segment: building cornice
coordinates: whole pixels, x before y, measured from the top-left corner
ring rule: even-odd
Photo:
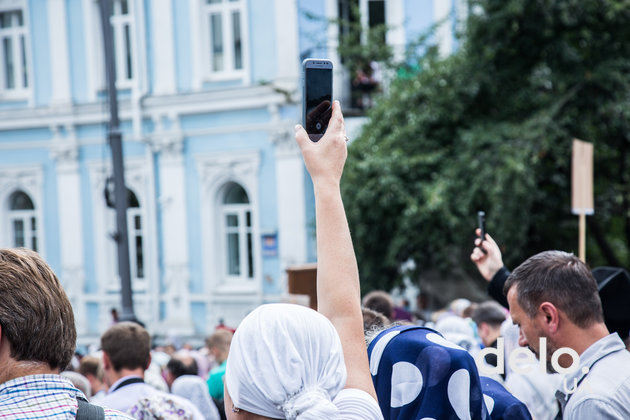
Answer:
[[[173,95],[151,96],[144,97],[142,101],[142,118],[153,118],[155,114],[181,115],[200,114],[221,111],[228,111],[261,108],[274,104],[282,105],[287,102],[285,96],[278,92],[271,86],[261,85]],[[109,118],[105,102],[67,106],[14,109],[0,110],[0,131],[39,128],[45,128],[55,125],[83,125],[105,123]],[[127,98],[119,101],[120,120],[132,120],[131,100]]]

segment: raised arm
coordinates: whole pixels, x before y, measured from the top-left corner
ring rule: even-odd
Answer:
[[[312,178],[315,196],[317,247],[318,258],[317,271],[317,289],[318,311],[324,315],[333,323],[341,339],[347,371],[346,388],[355,388],[363,390],[376,397],[369,370],[369,366],[363,333],[363,325],[360,304],[360,292],[358,268],[340,191],[340,182],[347,154],[345,128],[339,102],[334,101],[332,115],[325,135],[317,142],[312,142],[303,127],[296,125],[296,140],[302,152],[306,166]]]
[[[490,235],[486,233],[484,240],[478,237],[475,241],[475,246],[470,257],[473,262],[484,279],[489,282],[488,287],[488,293],[503,306],[508,308],[508,303],[503,291],[503,286],[510,272],[503,264],[501,249]],[[476,234],[480,236],[480,229],[476,229]]]

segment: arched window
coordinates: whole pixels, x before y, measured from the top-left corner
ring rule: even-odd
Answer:
[[[226,260],[226,276],[246,280],[253,279],[254,275],[253,243],[252,230],[252,215],[250,202],[246,191],[237,183],[230,182],[224,188],[221,207],[222,226],[224,232],[223,237]]]
[[[36,251],[38,250],[37,233],[37,220],[35,212],[35,208],[31,199],[27,194],[19,190],[12,193],[9,199],[9,219],[10,229],[12,236],[12,242],[14,247],[26,247]]]
[[[145,279],[144,239],[144,226],[142,218],[142,213],[139,201],[134,193],[128,189],[128,202],[127,217],[130,257],[131,274],[133,279]]]

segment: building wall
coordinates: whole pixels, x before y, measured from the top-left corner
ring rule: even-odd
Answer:
[[[128,0],[133,18],[129,33],[133,79],[119,80],[118,93],[127,187],[133,192],[140,206],[127,212],[141,216],[144,277],[133,281],[135,313],[155,334],[203,337],[222,319],[231,326],[260,303],[286,299],[286,267],[315,260],[313,189],[294,140],[293,125],[300,120],[301,96],[300,65],[307,56],[330,56],[336,63],[336,28],[325,21],[338,17],[336,0],[241,0],[242,70],[226,74],[210,74],[204,52],[211,49],[202,0]],[[20,189],[32,199],[37,226],[38,249],[56,271],[75,308],[80,344],[94,342],[110,323],[110,308],[120,308],[120,290],[115,243],[109,236],[116,231],[114,211],[107,206],[104,191],[111,172],[111,154],[107,139],[108,113],[97,0],[0,0],[0,13],[21,9],[27,29],[26,48],[29,88],[17,95],[0,84],[0,247],[14,246],[10,195]],[[251,212],[251,250],[254,275],[251,280],[226,277],[227,258],[224,223],[229,212],[245,208],[220,205],[231,182],[237,182],[246,192]],[[387,0],[386,14],[393,29],[386,40],[401,51],[413,36],[435,20],[437,0]],[[342,67],[337,65],[336,80],[349,80]],[[337,83],[335,96],[344,100],[343,83]]]

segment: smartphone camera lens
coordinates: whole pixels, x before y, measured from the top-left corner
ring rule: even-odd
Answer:
[[[316,130],[321,131],[322,127],[322,126],[321,122],[317,122],[315,126]]]

